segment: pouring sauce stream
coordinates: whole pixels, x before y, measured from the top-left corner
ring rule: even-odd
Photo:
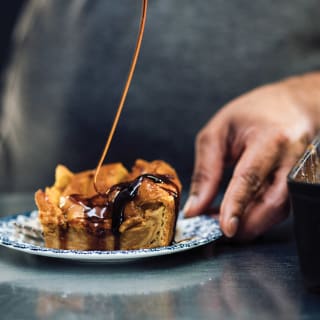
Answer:
[[[147,10],[148,4],[148,0],[143,0],[142,7],[142,11],[138,36],[135,49],[133,56],[132,61],[126,83],[119,103],[117,111],[105,146],[102,154],[95,171],[94,180],[94,187],[97,193],[100,193],[97,187],[97,181],[100,170],[105,160],[118,123],[127,95],[132,79],[140,51],[142,41],[146,22]]]

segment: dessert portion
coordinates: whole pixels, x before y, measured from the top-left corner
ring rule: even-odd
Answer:
[[[120,162],[102,166],[94,186],[94,169],[78,173],[74,173],[62,165],[57,165],[54,185],[43,190],[38,190],[34,196],[39,210],[39,218],[42,226],[45,243],[47,247],[61,249],[86,250],[128,250],[157,247],[170,245],[174,236],[181,189],[181,184],[175,170],[165,162],[160,160],[149,162],[139,159],[135,163],[130,173]]]

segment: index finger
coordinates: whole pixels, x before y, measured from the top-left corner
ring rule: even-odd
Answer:
[[[278,162],[281,155],[281,144],[277,143],[271,139],[263,143],[257,138],[251,145],[247,145],[243,153],[238,162],[225,194],[221,205],[220,222],[221,227],[226,236],[230,237],[234,236],[237,230],[240,219],[250,201],[260,188],[268,177],[274,170]]]

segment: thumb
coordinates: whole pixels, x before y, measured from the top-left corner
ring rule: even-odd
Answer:
[[[224,165],[226,138],[226,131],[225,129],[221,131],[211,130],[209,126],[199,133],[196,140],[195,151],[195,163],[190,190],[190,194],[183,210],[185,217],[192,217],[198,215],[210,206],[211,203],[217,193],[220,181],[222,176]]]

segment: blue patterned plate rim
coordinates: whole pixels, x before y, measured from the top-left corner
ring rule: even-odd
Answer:
[[[14,226],[19,218],[33,222],[37,219],[37,211],[28,211],[30,212],[20,213],[0,218],[0,245],[19,251],[36,255],[57,258],[90,261],[100,261],[104,262],[132,260],[172,254],[192,249],[215,241],[222,237],[222,233],[217,220],[208,216],[202,215],[194,218],[184,219],[178,219],[177,226],[177,232],[175,238],[176,242],[169,246],[146,249],[128,250],[106,251],[90,251],[70,250],[54,249],[45,247],[44,244],[35,244],[24,237],[23,232],[17,233]]]

